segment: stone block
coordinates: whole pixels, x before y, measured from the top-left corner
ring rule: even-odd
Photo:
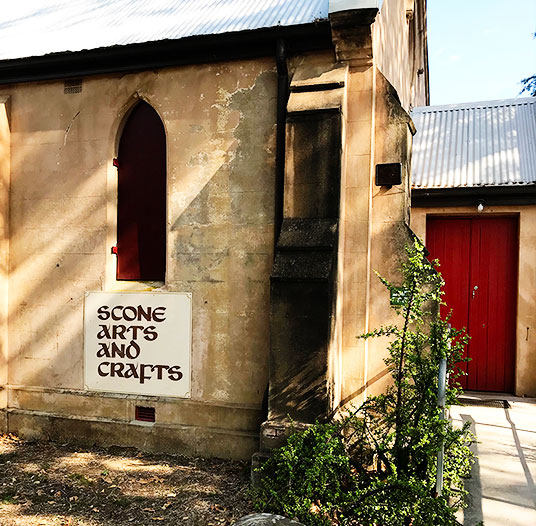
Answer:
[[[274,449],[278,448],[284,445],[291,434],[305,430],[308,426],[306,424],[298,422],[292,422],[288,420],[280,420],[276,421],[272,420],[268,420],[262,423],[260,433],[260,447],[261,455],[268,453]]]
[[[338,188],[328,180],[324,180],[320,184],[308,183],[288,185],[286,184],[284,190],[284,216],[291,218],[308,218],[312,219],[321,218],[337,218],[339,206]],[[335,191],[337,195],[335,198]]]
[[[220,253],[230,248],[230,239],[231,227],[227,224],[214,224],[212,225],[202,225],[180,226],[173,229],[173,240],[172,244],[175,248],[176,253],[185,254],[207,254]]]
[[[349,92],[368,90],[372,89],[373,84],[373,68],[374,67],[370,66],[358,68],[359,67],[353,67],[349,69],[348,82],[348,88]]]
[[[346,347],[355,346],[358,341],[358,336],[362,335],[365,331],[365,316],[358,316],[344,315],[343,320],[343,334],[342,338],[343,346]]]
[[[203,281],[208,281],[223,282],[227,279],[229,267],[229,259],[228,250],[217,253],[185,253],[175,252],[169,260],[167,271],[172,280]],[[179,250],[183,247],[178,246]]]
[[[274,215],[274,188],[258,192],[240,192],[231,194],[231,211],[230,220],[233,225],[256,225],[272,224]]]
[[[18,256],[15,261],[27,259],[28,255],[41,254],[46,253],[51,254],[92,254],[99,253],[104,254],[106,251],[106,228],[84,228],[82,225],[77,227],[72,227],[68,229],[48,227],[42,228],[26,228],[17,232],[11,239],[11,251]]]
[[[337,245],[337,225],[338,223],[336,219],[300,219],[290,218],[283,221],[281,232],[277,244],[277,248],[281,250],[294,248],[307,249],[328,249],[333,250]]]
[[[352,155],[351,151],[347,158],[346,175],[346,183],[347,187],[352,187],[367,188],[367,193],[370,185],[370,173],[371,169],[370,162],[370,155],[366,154],[360,155]],[[351,209],[348,210],[351,214]]]
[[[369,221],[369,198],[368,189],[361,187],[356,188],[346,188],[345,191],[347,212],[345,220],[350,221]]]
[[[368,232],[369,222],[366,220],[347,220],[345,223],[345,253],[348,260],[348,265],[355,266],[357,262],[355,257],[352,256],[355,254],[359,254],[366,253],[368,246]],[[349,269],[354,275],[356,270]],[[355,276],[352,280],[356,281]],[[363,281],[362,279],[358,279],[358,281]]]
[[[349,397],[352,393],[356,392],[363,386],[364,382],[365,372],[364,368],[365,364],[365,340],[361,340],[356,338],[352,341],[352,345],[343,347],[342,352],[342,366],[345,373],[342,388],[342,398],[345,399]]]
[[[352,277],[351,270],[353,265],[350,260],[350,269],[348,273],[345,269],[344,282],[344,294],[342,298],[343,315],[356,316],[364,316],[366,311],[366,281],[359,282],[357,281],[351,281]],[[363,274],[366,278],[366,269],[364,266],[363,270]]]
[[[234,225],[229,234],[229,246],[248,253],[268,254],[273,255],[274,239],[274,225],[271,223],[268,224],[250,225]]]
[[[128,400],[124,398],[103,396],[99,393],[69,392],[48,389],[44,390],[19,388],[10,388],[10,408],[43,413],[51,413],[68,417],[79,416],[85,418],[108,418],[129,421],[129,405]]]
[[[270,458],[270,454],[263,451],[253,453],[251,460],[251,485],[253,489],[259,487],[262,479],[262,475],[258,471],[266,461]]]
[[[239,519],[238,521],[234,523],[234,526],[305,526],[301,523],[282,516],[264,513],[260,513],[258,514],[254,514],[248,515]]]
[[[291,88],[298,89],[305,89],[308,87],[317,87],[328,85],[345,85],[347,78],[347,65],[333,62],[333,56],[329,53],[324,56],[315,57],[311,56],[307,57],[307,61],[298,65],[293,73],[291,81]]]
[[[244,252],[233,252],[229,260],[230,270],[230,276],[234,276],[233,282],[239,278],[242,280],[248,281],[259,282],[265,284],[269,278],[273,261],[273,257],[269,254],[260,254]]]
[[[295,250],[279,250],[276,256],[273,268],[272,278],[278,280],[291,280],[295,281],[306,280],[317,280],[326,281],[333,275],[335,268],[336,262],[334,258],[334,251],[324,250],[311,251]]]
[[[347,118],[348,122],[371,121],[372,119],[372,109],[373,93],[371,89],[367,90],[349,92],[347,104]]]
[[[332,157],[335,152],[327,148],[317,148],[313,150],[293,148],[292,157],[287,159],[285,177],[285,182],[286,186],[297,185],[312,184],[316,186],[325,185],[333,185],[338,182],[337,171],[338,166],[334,162]],[[319,189],[320,193],[323,190]]]
[[[265,314],[269,311],[269,298],[270,294],[269,275],[264,282],[260,280],[253,281],[245,280],[240,276],[235,275],[230,278],[231,289],[228,296],[229,306],[231,311],[238,314],[245,313],[254,313],[267,319],[270,317]]]
[[[362,120],[364,121],[359,121],[349,122],[346,129],[347,131],[347,152],[351,155],[370,155],[371,149],[371,125],[370,121]]]
[[[168,215],[171,225],[171,231],[179,227],[190,226],[222,224],[229,223],[231,210],[229,196],[218,192],[213,192],[210,184],[203,187],[200,191],[196,188],[181,192],[180,189],[174,188],[169,200],[170,209]]]
[[[274,311],[271,316],[277,316],[278,319],[293,319],[297,317],[309,317],[322,316],[326,315],[330,308],[330,302],[332,291],[325,283],[319,282],[302,282],[284,281],[280,282],[274,281],[271,288],[272,299],[276,302],[273,306]],[[296,307],[300,307],[299,311],[294,307],[293,302],[294,296],[296,299]]]
[[[0,433],[8,433],[7,413],[6,409],[0,408]]]
[[[18,259],[11,263],[11,272],[12,282],[18,288],[9,299],[12,308],[16,308],[17,302],[21,300],[29,304],[56,305],[61,304],[60,298],[65,300],[67,304],[80,303],[80,294],[87,290],[100,290],[104,272],[105,254],[59,254],[35,254],[30,257]],[[71,291],[67,290],[70,285]]]
[[[315,111],[329,109],[338,109],[342,107],[345,92],[343,88],[328,89],[323,90],[303,91],[291,93],[289,99],[287,106],[288,113],[308,111]]]
[[[340,112],[333,110],[324,110],[326,111],[304,112],[299,112],[291,114],[287,117],[287,150],[292,153],[293,149],[303,150],[309,152],[319,149],[327,150],[332,152],[339,150],[341,146],[340,139]]]
[[[59,124],[57,128],[41,129],[34,131],[28,131],[24,133],[24,142],[27,147],[32,146],[39,150],[44,146],[59,145],[63,142],[65,130]],[[12,139],[14,144],[16,144],[22,140],[21,133],[15,129],[12,133]]]
[[[12,201],[12,223],[17,228],[42,228],[48,226],[54,228],[79,227],[83,224],[86,228],[99,228],[106,227],[106,200],[104,195],[92,197],[65,198],[22,199]]]

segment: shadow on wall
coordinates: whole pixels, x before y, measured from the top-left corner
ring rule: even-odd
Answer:
[[[269,346],[269,275],[272,261],[274,209],[274,172],[273,165],[276,74],[271,71],[259,75],[252,89],[238,90],[230,96],[224,111],[239,113],[240,118],[233,132],[236,143],[227,151],[226,162],[217,168],[196,197],[173,222],[169,235],[171,246],[168,290],[193,291],[196,304],[194,318],[194,362],[199,368],[197,396],[207,399],[234,400],[241,395],[244,402],[260,405],[266,383]],[[8,367],[10,384],[79,389],[83,388],[83,305],[85,291],[103,290],[106,259],[107,203],[106,168],[111,147],[105,138],[85,140],[86,120],[97,119],[88,107],[72,124],[71,135],[78,125],[79,140],[74,141],[65,136],[64,116],[39,121],[50,128],[36,130],[13,141],[11,210],[11,238],[9,331],[10,347]],[[14,133],[19,125],[15,114]],[[237,369],[243,380],[237,383]]]

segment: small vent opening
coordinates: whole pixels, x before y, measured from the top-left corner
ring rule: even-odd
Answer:
[[[150,407],[135,406],[135,420],[145,422],[155,422],[155,408]]]
[[[82,80],[81,78],[78,78],[74,79],[64,80],[64,94],[74,94],[81,93],[82,91]]]

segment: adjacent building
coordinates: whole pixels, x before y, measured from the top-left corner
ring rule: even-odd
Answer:
[[[463,366],[468,374],[462,381],[463,387],[471,390],[514,393],[520,396],[536,396],[536,388],[536,97],[416,108],[412,114],[417,130],[413,147],[412,228],[425,240],[432,257],[439,258],[446,283],[445,314],[452,310],[452,324],[458,328],[465,327],[471,338],[468,348],[469,362]]]

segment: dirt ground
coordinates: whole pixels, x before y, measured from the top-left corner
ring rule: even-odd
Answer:
[[[11,435],[0,435],[0,526],[122,526],[173,525],[212,526],[229,525],[242,516],[252,512],[251,502],[248,497],[249,467],[247,463],[163,455],[145,454],[133,449],[115,448],[105,449],[76,447],[65,444],[23,441]]]

